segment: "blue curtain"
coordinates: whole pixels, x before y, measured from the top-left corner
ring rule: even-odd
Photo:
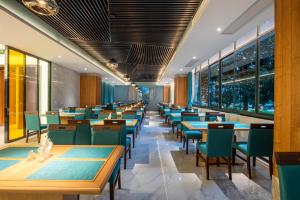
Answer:
[[[189,72],[188,75],[188,105],[189,107],[192,106],[192,86],[193,88],[192,83],[192,72]]]
[[[106,97],[107,94],[106,89],[107,91],[106,87],[107,87],[105,82],[102,82],[102,103],[104,106],[107,102],[107,95]]]

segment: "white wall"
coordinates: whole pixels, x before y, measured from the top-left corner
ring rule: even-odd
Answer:
[[[80,104],[80,75],[79,73],[74,71],[58,65],[52,62],[51,90],[51,110],[58,110],[59,108],[73,106],[79,106]]]

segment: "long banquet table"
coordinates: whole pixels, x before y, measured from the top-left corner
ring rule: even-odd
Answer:
[[[62,200],[67,195],[76,196],[82,194],[100,194],[108,181],[119,159],[122,155],[124,150],[123,146],[101,146],[97,145],[93,146],[81,145],[76,146],[66,145],[54,145],[51,151],[51,156],[43,162],[33,161],[28,161],[27,157],[30,150],[37,150],[37,146],[31,145],[11,144],[0,148],[0,199],[16,199],[29,200],[41,199]]]

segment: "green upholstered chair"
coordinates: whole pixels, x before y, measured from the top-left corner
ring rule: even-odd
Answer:
[[[197,167],[199,164],[199,157],[200,157],[205,160],[206,172],[206,177],[208,181],[209,179],[209,165],[211,164],[209,161],[210,158],[217,158],[217,165],[219,165],[219,158],[222,157],[226,157],[228,161],[228,172],[230,181],[232,179],[231,170],[232,147],[233,136],[234,132],[233,130],[234,126],[233,124],[217,124],[213,123],[215,124],[208,124],[207,136],[207,140],[206,143],[201,143],[197,144],[196,165]]]
[[[118,188],[121,189],[121,169],[120,171],[121,165],[121,159],[119,159],[118,162],[115,167],[109,180],[110,199],[113,200],[114,198],[114,190],[117,183],[118,183]]]
[[[132,136],[133,143],[133,147],[134,149],[135,145],[134,141],[136,136],[137,136],[138,132],[138,127],[140,126],[139,121],[138,121],[137,125],[134,127],[126,127],[127,133],[128,134]],[[122,117],[120,118],[125,119],[137,119],[137,115],[136,111],[127,110],[122,113]]]
[[[76,129],[76,125],[69,125],[71,124],[66,125],[50,124],[48,127],[48,138],[52,141],[54,145],[73,145],[75,142]]]
[[[122,114],[122,119],[137,119],[137,113],[138,112],[134,111],[128,110],[130,111],[124,111]]]
[[[298,200],[300,195],[299,185],[300,183],[300,152],[275,152],[275,156],[277,165],[279,182],[280,192],[280,199],[283,200]]]
[[[57,111],[48,111],[50,112],[46,112],[46,117],[48,126],[50,124],[59,124],[61,123],[60,120],[59,112]]]
[[[192,130],[187,129],[186,127],[182,127],[182,132],[183,148],[186,148],[186,154],[188,154],[189,139],[190,140],[196,140],[198,143],[201,139],[202,141],[202,131]],[[186,112],[182,112],[181,117],[182,118],[181,121],[200,121],[200,117],[199,116],[197,113]]]
[[[273,150],[273,129],[274,125],[272,124],[263,124],[259,123],[261,124],[252,124],[250,125],[250,129],[248,137],[248,141],[244,142],[235,142],[233,145],[233,165],[235,162],[235,156],[237,156],[241,159],[247,162],[247,163],[248,172],[250,180],[252,178],[251,173],[251,156],[253,159],[253,166],[257,165],[256,164],[256,157],[260,157],[268,162],[269,162],[269,166],[270,176],[272,176],[273,171],[273,164],[272,160]],[[236,153],[236,150],[246,155],[248,159],[245,159]],[[268,160],[264,159],[264,157],[268,157],[269,159]]]
[[[91,132],[90,121],[88,120],[69,120],[68,123],[74,125],[76,125],[75,141],[74,144],[77,145],[90,145],[91,143]]]
[[[127,161],[127,154],[129,151],[129,158],[131,158],[131,139],[127,137],[126,136],[126,121],[124,120],[104,120],[104,125],[100,126],[92,126],[92,144],[97,145],[123,145],[125,149],[124,158],[124,169],[126,169]]]
[[[93,113],[92,108],[88,107],[90,108],[86,108],[85,111],[85,119],[93,119],[94,117]]]
[[[38,112],[25,112],[25,116],[26,134],[26,143],[28,143],[29,136],[35,134],[37,134],[38,142],[40,142],[41,136],[42,131],[47,130],[47,125],[44,125],[40,123],[40,119],[39,114]]]
[[[217,118],[220,117],[222,118],[222,121],[226,121],[225,114],[224,114],[217,112],[206,112],[205,117],[205,121],[209,121],[212,122],[217,121]]]

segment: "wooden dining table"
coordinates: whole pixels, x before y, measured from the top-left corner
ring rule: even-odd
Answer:
[[[61,123],[62,124],[68,124],[68,121],[75,118],[75,117],[79,116],[83,116],[86,114],[81,112],[75,112],[73,113],[69,112],[71,113],[65,112],[61,112],[60,114],[59,112]]]
[[[0,199],[3,200],[19,199],[24,200],[35,200],[39,199],[48,200],[62,200],[65,198],[77,198],[79,194],[101,194],[113,171],[124,150],[123,146],[86,145],[54,145],[50,153],[49,158],[42,162],[36,160],[30,161],[27,158],[30,151],[36,151],[38,147],[34,145],[22,144],[10,144],[0,148]]]

